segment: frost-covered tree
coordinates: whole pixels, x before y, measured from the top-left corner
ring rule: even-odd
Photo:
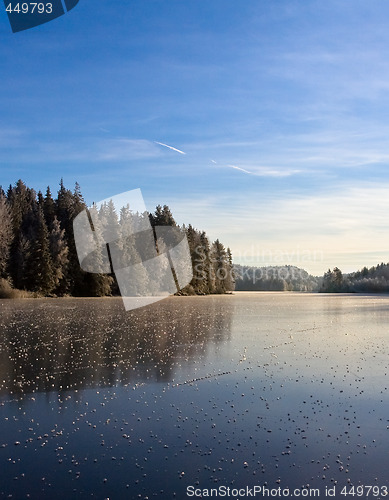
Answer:
[[[215,293],[221,294],[226,292],[226,280],[228,276],[229,271],[227,263],[227,256],[225,248],[223,244],[217,239],[213,244],[211,250],[212,259],[215,279]]]
[[[111,259],[115,258],[115,270],[130,267],[131,272],[126,273],[128,291],[138,295],[158,293],[161,288],[171,291],[172,280],[177,282],[177,276],[188,275],[187,262],[172,262],[170,253],[187,235],[193,269],[193,280],[182,292],[188,294],[222,293],[231,289],[233,283],[223,269],[229,270],[233,264],[231,254],[218,244],[211,246],[206,234],[189,226],[178,226],[168,206],[158,205],[153,214],[131,212],[131,208],[127,206],[117,213],[111,201],[100,207],[99,222],[89,236],[99,243],[90,242],[94,251],[87,258],[92,267],[90,272],[84,271],[79,263],[74,239],[73,222],[76,216],[87,208],[77,182],[73,192],[66,188],[62,179],[56,200],[48,186],[45,195],[28,188],[21,179],[8,189],[7,194],[0,188],[0,278],[6,278],[14,287],[43,294],[100,296],[119,292],[107,258],[109,250]],[[172,237],[162,232],[157,236],[156,226],[168,226],[176,228]],[[218,249],[215,262],[211,254],[214,248]],[[145,231],[150,221],[154,230]],[[222,248],[223,258],[219,255]],[[109,246],[104,242],[109,240]],[[218,268],[218,282],[216,272]]]
[[[54,285],[54,290],[59,291],[61,290],[62,281],[64,280],[69,262],[69,248],[68,248],[65,236],[65,230],[60,228],[60,224],[56,216],[54,215],[51,226],[52,227],[49,238],[50,242],[50,252],[52,261]]]

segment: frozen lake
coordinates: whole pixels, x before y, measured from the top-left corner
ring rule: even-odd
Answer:
[[[326,488],[336,487],[336,498],[347,498],[340,495],[341,488],[361,485],[388,486],[389,440],[389,328],[389,296],[379,296],[241,292],[231,296],[174,297],[140,310],[125,312],[120,299],[59,299],[0,301],[0,496],[16,498],[98,498],[102,499],[143,498],[187,498],[187,488],[243,488],[257,486],[272,488],[318,488],[324,498]],[[382,489],[375,498],[385,498]]]

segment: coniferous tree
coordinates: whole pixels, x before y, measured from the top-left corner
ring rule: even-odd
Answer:
[[[155,210],[154,214],[150,214],[150,218],[152,226],[175,226],[177,225],[171,212],[169,207],[166,205],[162,206],[158,205]]]
[[[36,226],[34,239],[31,243],[31,248],[26,271],[26,277],[27,289],[35,291],[40,294],[47,295],[51,293],[55,286],[55,275],[50,250],[50,245],[49,234],[45,220],[42,207],[41,206],[36,209],[35,224]]]
[[[215,287],[215,280],[211,258],[210,251],[211,253],[211,248],[209,240],[207,237],[205,232],[202,232],[200,236],[200,245],[196,252],[197,253],[202,252],[202,278],[204,286],[204,293],[209,294],[214,293]]]
[[[55,292],[61,294],[61,290],[68,288],[67,285],[62,283],[65,277],[69,260],[68,253],[69,255],[69,249],[65,237],[65,230],[60,228],[60,224],[55,214],[51,226],[52,228],[50,234],[50,252],[52,261],[54,285]]]
[[[189,247],[189,249],[192,265],[193,277],[190,283],[184,288],[184,292],[192,295],[196,293],[196,289],[199,285],[197,281],[198,276],[195,265],[194,260],[196,257],[196,231],[190,223],[186,230],[186,234]]]
[[[344,280],[343,279],[343,274],[339,268],[335,267],[332,272],[330,269],[324,274],[321,290],[319,291],[325,292],[334,293],[343,291]]]
[[[44,198],[42,192],[39,190],[37,194],[37,202],[38,206],[43,208],[44,204]]]
[[[49,186],[48,185],[46,192],[43,204],[43,210],[46,222],[47,225],[49,229],[52,229],[52,225],[55,217],[56,217],[56,209],[54,200],[53,200],[51,191]],[[59,223],[58,219],[57,217],[57,220]]]
[[[108,249],[116,257],[115,271],[122,265],[129,270],[126,275],[130,280],[126,285],[130,294],[139,295],[160,293],[161,288],[171,291],[173,281],[177,282],[177,271],[181,277],[189,274],[184,257],[181,268],[179,262],[172,263],[170,252],[180,244],[183,235],[187,234],[193,268],[193,280],[182,292],[190,294],[222,293],[233,286],[223,270],[223,278],[216,282],[216,273],[221,273],[220,269],[229,270],[232,264],[231,256],[218,241],[211,247],[206,235],[190,226],[180,228],[176,223],[168,206],[157,206],[153,214],[133,214],[128,206],[122,208],[119,218],[112,201],[105,204],[100,208],[98,223],[89,236],[94,240],[90,242],[95,250],[87,259],[91,267],[89,272],[83,271],[78,260],[73,231],[73,220],[86,206],[77,182],[73,192],[67,189],[61,179],[57,199],[53,199],[49,186],[44,196],[27,187],[21,180],[8,188],[7,196],[0,187],[0,276],[10,280],[18,288],[37,292],[43,295],[54,293],[58,295],[86,295],[101,296],[119,292],[108,260]],[[145,239],[146,220],[154,226],[168,226],[176,228],[173,233],[150,231],[150,237]],[[218,257],[214,261],[211,254],[216,247]]]
[[[233,265],[233,274],[235,281],[235,286],[237,290],[267,291],[267,290],[284,291],[301,291],[310,292],[318,290],[322,280],[310,275],[304,270],[291,265],[280,266],[254,267],[250,266]]]
[[[341,271],[338,267],[335,267],[333,271],[334,279],[334,283],[335,289],[336,291],[340,291],[342,289],[343,281],[343,275]]]
[[[79,184],[76,181],[75,186],[72,197],[73,199],[73,218],[77,215],[83,210],[85,209],[86,205],[83,197],[81,193],[81,189]]]
[[[109,266],[111,270],[109,274],[111,281],[109,294],[113,293],[115,295],[119,294],[118,286],[115,274],[113,272],[118,264],[117,259],[122,249],[120,238],[119,214],[117,214],[116,208],[111,198],[107,204],[107,202],[103,203],[98,211],[97,219],[101,234],[99,235],[104,243],[104,251],[108,257],[108,251],[109,253],[109,257],[112,261],[112,267],[109,261]],[[101,280],[100,286],[104,283]]]
[[[34,214],[37,208],[36,195],[35,191],[29,188],[19,179],[14,187],[10,186],[7,195],[7,197],[11,213],[14,237],[11,246],[9,266],[10,272],[10,276],[15,287],[21,289],[29,289],[29,279],[27,275],[27,270],[28,262],[31,256],[31,249],[32,243],[36,234],[36,227],[34,221]]]
[[[190,255],[192,263],[193,278],[190,283],[188,292],[202,294],[207,294],[207,280],[204,272],[202,259],[205,258],[201,233],[194,228],[190,223],[186,230],[186,234],[188,242]]]
[[[213,243],[211,252],[212,256],[213,264],[215,279],[215,293],[222,294],[226,292],[226,279],[228,275],[228,268],[226,263],[227,257],[225,248],[221,242],[218,239]]]
[[[68,247],[70,251],[69,266],[74,262],[75,268],[71,274],[73,285],[73,294],[79,296],[103,296],[111,294],[111,287],[113,279],[110,273],[111,269],[110,264],[108,259],[107,248],[103,238],[103,229],[99,221],[99,214],[95,206],[89,210],[92,220],[96,221],[92,238],[92,246],[96,249],[88,258],[90,268],[90,272],[86,272],[81,269],[78,259],[75,247],[73,231],[73,226],[71,231],[72,245]],[[86,233],[85,237],[89,236]]]
[[[7,193],[7,197],[11,212],[12,219],[14,231],[15,232],[20,228],[23,222],[24,217],[35,207],[36,203],[36,194],[34,190],[27,187],[22,180],[18,180],[15,187],[10,186]]]
[[[59,291],[61,295],[78,295],[78,291],[83,274],[77,259],[73,235],[72,222],[75,217],[73,209],[73,197],[71,191],[65,188],[63,181],[61,178],[60,186],[55,203],[55,211],[62,230],[64,230],[65,234],[66,243],[69,249],[68,257],[69,261],[67,268],[64,271],[64,275],[61,282],[61,286]]]
[[[225,290],[227,292],[232,292],[235,288],[235,272],[234,274],[232,255],[230,248],[227,248],[226,253],[226,262],[225,260],[226,268]]]
[[[70,190],[65,188],[63,181],[61,178],[60,184],[60,188],[58,192],[56,203],[56,214],[61,226],[61,228],[65,230],[68,240],[70,240],[70,235],[72,231],[72,223],[76,215],[74,208],[74,201],[73,194]]]
[[[0,188],[0,278],[7,278],[7,274],[9,261],[10,249],[11,247],[13,234],[12,229],[12,222],[10,209],[7,202],[4,191]]]
[[[337,268],[324,274],[322,283],[321,292],[345,292],[382,293],[389,293],[389,264],[382,263],[370,268],[365,267],[358,271],[345,275]]]
[[[148,263],[146,263],[149,258],[155,256],[156,252],[154,237],[152,231],[142,232],[137,232],[140,227],[147,227],[144,223],[145,215],[131,211],[130,206],[128,205],[121,208],[120,215],[120,229],[119,252],[123,257],[123,267],[120,273],[126,277],[125,292],[129,296],[152,295],[155,290],[153,286],[153,277],[147,270]]]
[[[321,291],[326,292],[327,292],[331,291],[332,287],[333,278],[332,277],[332,273],[331,269],[327,269],[329,270],[324,274],[322,284]]]

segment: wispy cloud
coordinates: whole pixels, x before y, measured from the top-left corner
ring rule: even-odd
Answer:
[[[186,155],[186,153],[174,147],[160,142],[154,141],[157,144],[164,147],[169,148],[169,149],[179,153],[183,155]]]
[[[229,167],[243,172],[248,174],[252,174],[253,173],[243,168],[233,165],[226,165]]]
[[[312,253],[314,251],[323,255],[326,262],[309,263],[305,266],[315,265],[314,271],[320,274],[330,266],[346,264],[345,272],[366,265],[375,265],[381,260],[389,261],[389,237],[387,217],[389,210],[389,183],[359,183],[351,187],[346,184],[313,194],[294,196],[285,192],[283,198],[278,194],[274,197],[269,193],[259,198],[252,192],[237,192],[229,196],[225,194],[203,197],[197,195],[192,207],[190,199],[172,201],[171,206],[180,223],[190,220],[193,224],[206,230],[212,239],[220,238],[225,244],[231,247],[234,256],[253,256],[265,253],[269,255],[286,255],[286,250]],[[228,225],[220,225],[220,219],[228,219]]]
[[[309,125],[300,125],[300,132],[287,128],[271,135],[265,134],[256,141],[238,142],[203,142],[202,149],[217,159],[217,166],[227,165],[240,168],[254,175],[265,177],[286,177],[299,174],[310,173],[326,173],[341,172],[354,167],[387,166],[389,163],[389,144],[387,138],[389,134],[389,127],[385,124],[376,121],[347,116],[338,118],[315,120]],[[193,148],[198,156],[201,152],[201,144],[197,143]]]
[[[302,173],[302,170],[298,169],[282,168],[280,168],[256,167],[258,168],[253,167],[253,175],[259,176],[262,177],[279,177],[277,178],[287,177]]]
[[[261,177],[279,177],[277,178],[287,177],[298,174],[302,173],[302,170],[298,169],[282,168],[276,168],[266,167],[260,166],[250,165],[250,170],[245,168],[234,165],[229,164],[226,166],[248,174]]]

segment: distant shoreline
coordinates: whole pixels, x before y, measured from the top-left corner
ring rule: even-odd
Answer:
[[[192,298],[200,298],[204,299],[218,297],[229,297],[241,295],[294,295],[300,295],[304,296],[309,295],[313,295],[325,297],[331,296],[336,297],[364,296],[387,297],[389,292],[316,292],[288,291],[262,291],[241,290],[232,292],[224,294],[192,295],[171,295],[160,300],[159,302],[169,299]],[[35,300],[55,301],[68,300],[86,300],[121,301],[123,297],[119,296],[86,297],[74,296],[56,297],[32,296],[25,296],[21,297],[0,297],[0,302]]]

